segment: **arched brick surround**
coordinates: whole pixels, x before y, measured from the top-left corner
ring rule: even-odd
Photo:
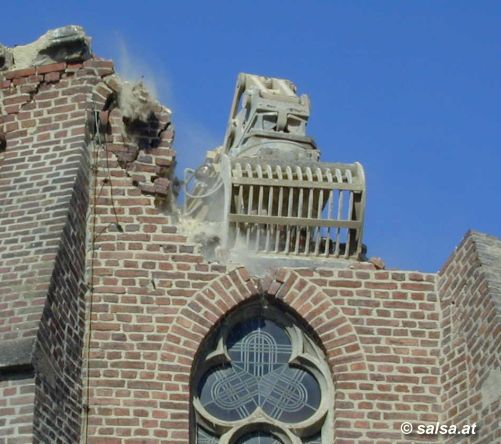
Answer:
[[[182,442],[188,442],[190,399],[190,377],[193,363],[199,347],[213,326],[232,309],[255,295],[265,293],[283,302],[304,319],[320,339],[329,361],[335,385],[344,381],[366,381],[368,377],[365,356],[355,329],[348,319],[320,287],[290,270],[278,270],[261,279],[251,278],[245,268],[239,268],[212,281],[203,289],[187,301],[167,333],[161,355],[162,362],[159,366],[160,378],[165,381],[167,401],[164,405],[169,411],[170,423],[178,432],[171,430],[172,438],[181,438]]]

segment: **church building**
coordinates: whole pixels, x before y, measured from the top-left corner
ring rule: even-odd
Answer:
[[[365,171],[361,163],[323,163],[314,140],[306,133],[311,103],[289,80],[242,74],[238,75],[225,138],[217,148],[208,151],[203,165],[185,172],[175,171],[174,128],[170,110],[158,102],[141,83],[124,82],[115,72],[113,63],[93,55],[89,38],[78,25],[51,30],[32,44],[10,48],[0,45],[0,442],[8,444],[40,443],[127,444],[246,444],[493,443],[501,441],[501,325],[501,239],[469,230],[438,273],[387,269],[380,258],[368,258],[363,236],[366,193]]]

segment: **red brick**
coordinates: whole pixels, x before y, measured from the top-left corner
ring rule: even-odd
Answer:
[[[40,66],[39,65],[36,69],[37,74],[43,74],[57,72],[64,71],[66,68],[66,63],[62,62],[60,63],[49,64]]]
[[[36,73],[36,68],[32,67],[31,68],[27,68],[23,69],[8,71],[4,74],[6,80],[17,78],[30,76]]]

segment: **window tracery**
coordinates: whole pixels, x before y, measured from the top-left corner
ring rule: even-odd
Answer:
[[[322,350],[290,314],[263,301],[254,301],[230,315],[208,339],[202,348],[203,352],[197,361],[194,372],[192,401],[196,433],[192,440],[198,444],[322,444],[331,442],[333,392],[329,369]]]

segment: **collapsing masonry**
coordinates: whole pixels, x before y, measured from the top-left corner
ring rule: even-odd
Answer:
[[[225,362],[227,322],[252,317],[256,308],[299,321],[289,334],[297,339],[291,365],[311,363],[312,375],[322,359],[332,378],[333,391],[325,391],[316,422],[286,424],[286,436],[257,411],[251,422],[244,418],[240,435],[232,434],[229,443],[255,440],[254,432],[279,433],[276,440],[285,444],[318,442],[315,427],[322,424],[322,443],[415,442],[420,436],[401,434],[401,424],[476,426],[476,435],[434,435],[427,438],[438,443],[499,442],[500,406],[501,239],[470,231],[439,273],[379,269],[381,264],[363,262],[362,230],[365,188],[361,166],[319,163],[317,149],[304,132],[309,111],[307,97],[297,97],[290,81],[242,75],[239,79],[224,146],[208,153],[205,165],[188,173],[188,197],[184,216],[174,206],[176,190],[170,111],[156,102],[140,84],[125,83],[115,75],[113,63],[93,56],[82,28],[71,26],[51,31],[30,46],[0,49],[0,439],[10,443],[135,443],[182,444],[208,442],[227,443],[232,424],[199,419],[197,372]],[[303,329],[314,342],[300,346]],[[317,361],[312,345],[322,348]]]
[[[175,201],[174,193],[177,188],[173,184],[174,153],[171,148],[173,137],[173,127],[170,120],[171,114],[169,110],[158,103],[144,87],[141,82],[135,84],[121,81],[118,76],[114,75],[106,79],[96,92],[106,99],[104,108],[100,112],[96,119],[95,134],[95,140],[115,155],[118,163],[143,194],[154,196],[156,207],[163,210],[171,211]]]
[[[94,255],[102,238],[127,230],[127,217],[119,207],[122,200],[137,202],[136,211],[143,211],[139,204],[161,214],[169,212],[175,199],[173,181],[174,153],[172,147],[173,129],[170,110],[162,106],[145,89],[142,84],[123,81],[114,71],[113,63],[92,55],[89,38],[78,25],[51,30],[32,44],[10,48],[0,45],[0,400],[8,395],[19,396],[12,409],[0,412],[0,437],[15,437],[16,442],[78,442],[81,430],[82,396],[82,382],[86,300],[93,289],[93,275],[89,271],[94,265]],[[95,220],[91,210],[104,202],[111,205],[110,213],[103,215],[103,226],[86,231]]]
[[[88,117],[88,136],[114,154],[119,165],[126,170],[127,174],[142,193],[155,196],[157,206],[165,210],[170,210],[175,201],[176,181],[173,177],[174,155],[172,148],[174,129],[171,123],[171,111],[159,103],[144,86],[141,81],[135,82],[124,81],[114,73],[111,62],[101,61],[101,82],[95,85],[92,98],[94,115]],[[27,81],[12,83],[21,85],[27,99],[24,103],[20,100],[15,101],[15,106],[6,107],[7,114],[16,114],[23,111],[31,101],[38,99],[37,93],[49,90],[69,76],[83,77],[83,72],[76,69],[86,60],[95,60],[90,47],[90,39],[79,26],[67,26],[49,31],[31,44],[10,48],[0,45],[0,70],[23,74],[25,70]],[[47,71],[42,66],[64,63],[57,71],[40,76]],[[0,128],[0,149],[6,144],[4,131]],[[83,80],[77,84],[81,90],[76,93],[85,93]],[[93,68],[83,66],[89,71]],[[103,101],[105,106],[99,106]]]
[[[309,98],[305,95],[297,96],[295,84],[287,80],[240,74],[238,78],[226,135],[222,146],[208,153],[204,164],[195,170],[188,169],[185,174],[185,226],[193,239],[203,243],[206,257],[226,262],[243,262],[249,265],[253,256],[263,265],[266,257],[280,257],[291,265],[295,264],[312,265],[322,263],[329,259],[344,259],[359,260],[365,257],[365,248],[362,243],[365,200],[365,183],[363,167],[358,163],[348,164],[319,162],[319,153],[313,140],[305,134],[310,111]]]
[[[92,115],[88,119],[88,140],[113,155],[112,163],[117,163],[143,195],[153,196],[156,208],[180,219],[180,227],[198,246],[208,260],[224,263],[260,263],[266,270],[266,258],[279,256],[290,265],[336,264],[338,259],[359,260],[365,258],[365,247],[362,243],[365,197],[365,182],[363,169],[360,164],[340,164],[319,162],[319,153],[313,140],[305,134],[310,111],[308,96],[296,96],[296,88],[291,81],[244,74],[239,76],[223,146],[207,153],[206,162],[195,171],[188,170],[185,179],[185,202],[182,209],[176,207],[179,180],[174,176],[173,129],[170,110],[160,105],[141,83],[124,82],[115,74],[105,71],[100,83],[94,86]],[[10,48],[0,47],[0,70],[22,70],[59,62],[74,64],[92,59],[90,40],[79,26],[68,26],[50,31],[32,44]],[[36,98],[37,93],[60,80],[58,72],[45,76],[46,85],[38,85],[29,91],[28,102]],[[0,148],[6,144],[4,132],[0,129]],[[251,259],[255,256],[262,258],[256,262]],[[120,222],[114,224],[120,230]]]

